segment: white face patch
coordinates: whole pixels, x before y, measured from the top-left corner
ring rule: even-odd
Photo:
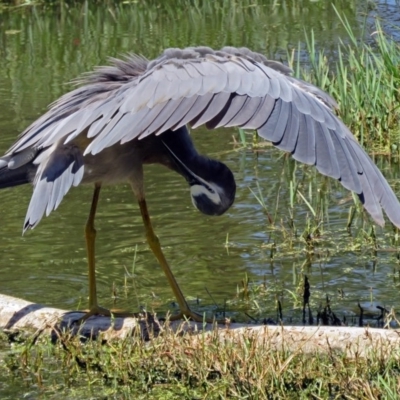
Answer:
[[[205,187],[203,185],[197,184],[193,185],[190,187],[190,191],[192,199],[194,206],[196,206],[194,199],[196,197],[200,195],[205,195],[212,202],[217,205],[222,203],[221,202],[221,201],[218,189],[222,190],[220,188],[213,184],[208,183],[208,185],[213,191],[213,193]]]
[[[219,186],[213,183],[207,181],[197,175],[186,166],[174,153],[163,141],[163,143],[171,154],[182,167],[182,168],[186,170],[189,175],[194,178],[200,184],[194,184],[190,186],[191,197],[193,205],[198,208],[196,204],[195,198],[199,196],[204,195],[213,203],[216,205],[221,205],[221,200],[220,193],[224,193],[223,189]]]

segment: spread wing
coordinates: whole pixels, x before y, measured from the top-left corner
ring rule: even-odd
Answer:
[[[269,61],[263,56],[246,49],[226,48],[216,51],[205,47],[184,49],[168,49],[157,59],[150,62],[135,56],[125,61],[115,61],[114,67],[104,68],[93,74],[86,84],[61,98],[51,110],[25,131],[3,160],[11,160],[34,149],[48,148],[56,143],[69,143],[83,132],[91,139],[84,154],[97,154],[107,147],[152,135],[158,135],[169,129],[174,130],[188,123],[194,128],[204,124],[210,129],[236,126],[257,130],[259,135],[283,150],[291,153],[296,160],[316,167],[323,174],[339,180],[344,187],[356,193],[374,220],[380,225],[384,224],[382,207],[394,225],[400,228],[400,203],[384,177],[347,128],[334,113],[335,101],[322,91],[314,86],[290,76],[290,69],[277,62]]]

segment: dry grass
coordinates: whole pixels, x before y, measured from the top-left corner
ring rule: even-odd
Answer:
[[[46,398],[68,394],[69,398],[152,398],[222,399],[227,398],[243,399],[336,398],[395,398],[400,388],[400,354],[397,348],[388,349],[381,341],[364,357],[351,357],[332,349],[326,353],[308,353],[288,350],[283,343],[281,350],[277,350],[268,339],[263,340],[249,332],[242,335],[241,340],[233,340],[228,336],[224,341],[216,331],[209,334],[198,334],[195,341],[192,334],[178,334],[166,329],[161,335],[145,343],[138,335],[123,340],[105,343],[100,340],[83,342],[77,337],[64,332],[53,344],[46,336],[37,340],[25,339],[11,343],[7,337],[3,336],[0,368],[2,377],[8,380],[8,385],[14,385],[14,396],[22,397],[28,393],[35,398],[42,396]]]

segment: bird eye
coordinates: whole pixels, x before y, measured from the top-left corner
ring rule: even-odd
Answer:
[[[215,190],[211,187],[210,186],[206,186],[206,188],[211,194],[215,194]]]

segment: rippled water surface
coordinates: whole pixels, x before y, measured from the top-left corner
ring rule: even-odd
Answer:
[[[353,313],[358,300],[367,307],[377,304],[388,306],[398,305],[399,296],[396,278],[398,265],[393,251],[380,251],[375,259],[367,246],[352,252],[350,246],[360,234],[360,217],[352,237],[344,230],[352,198],[334,182],[317,176],[312,169],[300,167],[269,147],[257,152],[239,150],[232,139],[238,132],[228,129],[215,132],[198,129],[192,133],[199,151],[222,160],[233,170],[238,187],[235,205],[222,217],[206,217],[193,208],[185,182],[178,176],[158,166],[150,166],[145,169],[147,197],[152,218],[166,255],[185,294],[207,309],[226,303],[227,310],[236,311],[235,295],[246,276],[253,282],[263,283],[283,301],[285,312],[290,314],[294,304],[290,291],[295,293],[305,272],[310,279],[314,304],[324,304],[326,294],[331,297],[341,312]],[[159,5],[155,2],[105,7],[84,6],[51,10],[31,8],[0,15],[0,151],[5,151],[21,131],[44,112],[48,104],[72,87],[67,82],[96,65],[107,63],[107,57],[133,52],[154,58],[164,47],[182,47],[202,44],[217,47],[226,45],[247,46],[272,58],[286,60],[288,50],[297,49],[299,41],[304,42],[304,33],[314,30],[318,49],[324,48],[334,60],[337,43],[347,38],[343,28],[328,2],[296,1],[276,1],[253,2],[215,1],[191,7],[177,6],[171,1]],[[91,201],[92,187],[73,188],[59,207],[33,231],[21,236],[22,226],[32,189],[26,186],[0,191],[0,292],[32,301],[69,309],[86,306],[88,290],[83,229]],[[127,185],[103,188],[96,222],[98,230],[97,252],[98,292],[103,306],[113,306],[114,298],[118,307],[136,309],[140,306],[162,310],[172,306],[173,297],[164,277],[146,243],[137,204]],[[323,234],[313,256],[306,257],[304,241],[299,240],[310,212],[306,203],[298,198],[293,210],[295,230],[290,229],[289,201],[290,177],[294,175],[305,197],[315,206],[320,188],[320,199],[326,206]],[[364,1],[332,1],[349,20],[355,32],[361,34],[360,27],[365,16],[395,7],[396,3],[384,2],[374,12],[363,8]],[[271,228],[266,215],[251,190],[258,193],[259,187],[268,205],[268,211],[276,222],[277,229]],[[398,171],[383,161],[380,166],[391,180],[398,177]],[[275,303],[263,309],[262,317],[275,317]],[[378,241],[392,231],[377,229]],[[271,248],[276,248],[275,258],[271,260]]]

